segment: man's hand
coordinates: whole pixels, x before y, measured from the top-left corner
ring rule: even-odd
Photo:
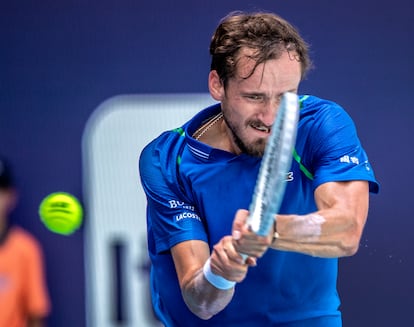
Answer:
[[[225,236],[214,246],[210,258],[211,269],[214,274],[219,275],[230,281],[241,282],[245,278],[247,273],[248,267],[239,253],[236,249],[234,241],[232,236]]]
[[[235,218],[233,222],[232,234],[233,242],[234,247],[237,252],[244,254],[248,256],[246,263],[251,266],[256,265],[256,259],[262,257],[267,250],[271,244],[273,235],[273,231],[267,236],[259,236],[250,230],[249,226],[247,224],[247,220],[249,212],[246,210],[241,209],[237,211]]]

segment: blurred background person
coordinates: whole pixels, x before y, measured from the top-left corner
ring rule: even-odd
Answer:
[[[45,277],[43,253],[40,245],[33,235],[19,226],[13,226],[9,218],[10,213],[16,207],[18,195],[13,181],[11,169],[5,158],[0,157],[0,327],[42,327],[46,326],[46,319],[50,312],[51,305]]]

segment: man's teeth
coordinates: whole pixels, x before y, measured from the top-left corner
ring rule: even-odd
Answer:
[[[267,127],[262,125],[258,126],[257,125],[253,125],[252,127],[258,130],[265,132],[268,132],[266,133],[270,132],[270,128]]]

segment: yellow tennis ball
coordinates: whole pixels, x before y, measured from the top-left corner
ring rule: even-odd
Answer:
[[[39,209],[39,216],[46,227],[53,232],[64,235],[69,235],[76,231],[81,225],[83,218],[83,210],[81,205],[77,198],[68,193],[62,192],[55,192],[45,197],[40,204]]]

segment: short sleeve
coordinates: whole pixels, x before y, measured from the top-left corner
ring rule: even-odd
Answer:
[[[375,176],[367,155],[362,146],[358,137],[355,125],[349,115],[339,106],[331,103],[332,104],[320,111],[319,116],[315,121],[314,130],[311,132],[315,139],[313,143],[313,152],[314,188],[326,182],[336,181],[365,180],[369,182],[370,192],[377,193],[379,189]]]
[[[180,140],[178,135],[171,135],[172,132],[163,135],[148,145],[141,153],[139,163],[139,168],[141,181],[147,200],[147,223],[149,242],[150,248],[152,243],[156,252],[160,253],[168,250],[173,246],[181,242],[189,240],[202,240],[207,242],[207,237],[202,219],[190,196],[183,193],[180,187],[180,183],[177,176],[178,154],[180,146]]]

